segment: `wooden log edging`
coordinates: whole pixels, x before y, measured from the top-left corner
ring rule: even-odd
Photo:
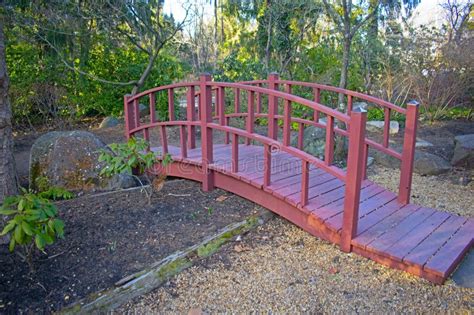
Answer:
[[[225,227],[216,234],[207,238],[203,241],[184,250],[178,251],[155,263],[146,269],[126,277],[119,281],[111,288],[94,293],[59,311],[57,314],[78,314],[105,313],[117,308],[131,300],[139,296],[147,293],[155,289],[170,278],[204,258],[208,257],[217,251],[224,245],[229,242],[236,236],[247,232],[265,223],[276,215],[268,211],[264,210],[263,214],[250,216],[241,222],[233,223]]]

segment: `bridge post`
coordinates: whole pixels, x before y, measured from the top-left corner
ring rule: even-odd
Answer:
[[[404,139],[402,155],[400,178],[398,200],[401,204],[408,204],[410,199],[413,169],[414,161],[416,138],[418,119],[419,103],[413,99],[407,105]]]
[[[344,205],[343,221],[340,246],[342,251],[351,252],[351,240],[356,236],[359,214],[360,193],[363,176],[363,170],[366,166],[363,159],[364,155],[364,145],[367,114],[366,110],[360,107],[358,107],[352,110],[350,117],[349,152],[348,153],[346,183]]]
[[[125,130],[125,136],[127,140],[130,138],[130,130],[134,129],[136,126],[135,127],[135,122],[134,111],[133,106],[130,106],[129,101],[129,99],[133,96],[129,94],[125,94],[127,95],[124,95],[124,100]]]
[[[214,187],[213,171],[209,169],[209,164],[213,164],[213,142],[212,129],[207,126],[207,124],[212,122],[212,87],[207,83],[211,81],[211,74],[205,73],[200,75],[200,110],[201,136],[202,162],[203,179],[202,186],[203,191],[211,191]]]
[[[274,117],[278,114],[278,101],[277,97],[268,96],[268,137],[272,139],[276,140],[278,135],[278,119]],[[280,79],[278,73],[270,73],[268,77],[268,89],[278,90],[278,83],[275,82]]]

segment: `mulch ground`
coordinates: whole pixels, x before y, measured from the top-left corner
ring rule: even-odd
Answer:
[[[126,191],[97,196],[88,196],[58,203],[61,217],[66,222],[65,239],[58,241],[55,245],[46,248],[46,253],[37,255],[35,259],[36,273],[30,274],[27,265],[16,255],[9,253],[5,246],[0,247],[0,313],[48,313],[59,309],[91,293],[110,287],[119,280],[146,267],[176,251],[197,243],[230,223],[237,222],[254,213],[261,211],[251,202],[217,189],[209,193],[203,193],[198,183],[182,180],[168,180],[161,191],[154,194],[151,205],[144,194],[138,190]]]

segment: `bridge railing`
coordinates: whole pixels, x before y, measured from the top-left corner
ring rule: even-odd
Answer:
[[[331,92],[337,94],[343,94],[345,98],[345,113],[349,115],[352,111],[355,101],[363,101],[380,107],[383,111],[384,118],[383,137],[380,143],[366,137],[363,146],[363,158],[366,165],[370,148],[391,156],[401,161],[398,201],[403,204],[409,204],[411,188],[418,117],[418,104],[415,100],[410,102],[403,108],[387,101],[362,93],[332,86],[315,83],[285,80],[281,80],[277,73],[273,73],[265,80],[244,81],[238,83],[284,91],[291,94],[294,87],[303,87],[312,89],[313,100],[321,105],[321,92]],[[390,147],[390,122],[393,111],[405,117],[404,139],[401,153]],[[321,118],[320,111],[315,110],[312,119],[294,117],[290,118],[291,123],[296,123],[298,127],[298,148],[303,150],[303,139],[305,126],[314,126],[318,128],[326,128],[327,124]],[[225,119],[228,125],[231,118],[245,117],[247,113],[240,113],[240,88],[234,88],[234,113],[226,114]],[[262,112],[262,93],[256,93],[256,100],[257,104],[255,114],[256,118],[267,118],[270,113],[270,106],[267,113]],[[271,135],[276,135],[278,131],[278,120],[283,121],[283,116],[277,113],[272,116],[276,122],[269,122]],[[332,150],[334,146],[333,137],[327,137],[326,142],[330,144],[325,151],[325,161],[334,156]],[[291,126],[283,123],[283,142],[288,145]],[[348,128],[344,129],[336,125],[333,129],[334,133],[341,136],[349,137]],[[363,168],[363,179],[367,178],[366,168]],[[213,88],[212,92],[216,92],[216,99],[218,102],[217,88]],[[229,143],[228,136],[226,136],[226,143]],[[327,123],[332,126],[333,121]],[[195,94],[199,97],[199,91]]]
[[[168,141],[166,127],[177,126],[180,130],[180,153],[182,158],[186,158],[188,150],[196,147],[196,127],[201,129],[201,143],[203,176],[202,181],[204,190],[210,190],[214,188],[213,173],[210,168],[214,161],[213,154],[213,130],[226,133],[225,140],[228,144],[232,139],[231,152],[231,173],[239,173],[239,137],[244,138],[247,145],[253,140],[262,144],[264,153],[263,186],[267,187],[272,185],[271,163],[272,148],[277,148],[301,160],[302,171],[300,207],[304,207],[308,203],[309,179],[309,166],[313,165],[324,170],[345,182],[346,187],[341,244],[343,250],[350,250],[350,242],[357,230],[358,212],[361,184],[366,172],[367,149],[371,143],[365,136],[367,112],[360,108],[351,108],[350,113],[343,113],[322,105],[316,97],[312,100],[291,94],[292,81],[279,80],[277,74],[271,74],[267,80],[236,83],[212,82],[210,75],[201,75],[199,82],[180,83],[154,88],[136,95],[124,97],[125,120],[127,138],[140,132],[147,141],[150,137],[149,130],[154,127],[159,129],[163,155],[168,153]],[[305,125],[313,125],[326,130],[326,138],[324,159],[320,159],[303,151],[303,130]],[[334,145],[334,138],[336,134],[349,137],[349,146],[347,164],[347,171],[333,165]],[[177,120],[174,109],[174,96],[177,89],[186,89],[186,119]],[[168,93],[168,119],[163,121],[157,121],[156,112],[156,93]],[[314,111],[314,120],[292,116],[292,107],[295,103]],[[150,110],[149,122],[141,124],[139,114],[139,99],[148,98]],[[268,132],[266,136],[256,133],[254,129],[256,117],[268,119]],[[229,120],[233,117],[245,117],[245,130],[229,126]],[[298,143],[296,147],[291,146],[290,137],[293,122],[298,124]],[[226,108],[226,91],[232,90],[234,94],[234,108],[229,112]],[[242,92],[247,94],[247,104],[245,112],[240,108]],[[282,141],[278,140],[279,121],[282,121],[283,135]],[[268,103],[266,114],[260,104],[264,96]],[[411,112],[416,122],[416,106],[414,111],[409,109],[405,110],[408,118]],[[347,130],[336,127],[337,120],[347,126]],[[283,104],[283,113],[279,114],[279,99]],[[278,84],[285,84],[285,91],[279,91]],[[411,171],[406,179],[409,190]],[[326,121],[319,121],[320,114],[325,115]],[[196,112],[196,95],[198,91],[198,109]],[[402,153],[402,171],[408,169],[403,163]],[[413,142],[408,149],[415,146]],[[337,93],[341,90],[333,88]],[[405,139],[404,152],[407,141]]]

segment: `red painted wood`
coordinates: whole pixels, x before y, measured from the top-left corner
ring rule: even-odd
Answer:
[[[416,139],[417,121],[418,113],[418,108],[419,104],[416,102],[412,102],[407,104],[407,112],[405,124],[405,130],[403,148],[401,166],[399,190],[399,196],[398,200],[404,204],[408,204],[410,199],[411,186],[413,170],[415,149]]]
[[[189,86],[187,92],[187,120],[190,121],[194,121],[196,120],[195,113],[195,90],[194,86]],[[195,126],[189,125],[188,128],[188,134],[187,132],[188,139],[187,143],[189,149],[194,149],[196,146],[196,141]]]
[[[237,173],[239,168],[238,167],[239,157],[239,153],[238,149],[239,145],[238,141],[238,135],[234,134],[232,136],[232,171],[233,173]]]
[[[165,126],[161,126],[160,129],[160,136],[161,142],[162,152],[164,155],[168,153],[168,143],[167,138],[166,127]]]
[[[419,244],[430,235],[445,221],[451,216],[447,213],[443,212],[435,212],[434,214],[424,221],[410,232],[402,236],[402,238],[388,248],[380,249],[384,255],[401,262],[406,255],[415,249],[418,244]]]
[[[300,202],[301,206],[305,206],[308,202],[309,178],[309,166],[308,162],[303,160],[302,163],[302,171],[301,190],[301,200]]]
[[[435,273],[443,277],[447,277],[455,267],[457,263],[461,260],[463,256],[471,247],[473,243],[474,220],[470,219],[462,226],[432,258],[428,261],[424,267],[425,270]]]
[[[238,88],[234,88],[234,111],[235,113],[239,113],[240,111],[240,89]]]
[[[187,158],[187,154],[186,137],[186,127],[185,125],[181,125],[180,128],[180,145],[181,157],[184,158],[182,159]]]
[[[262,94],[258,92],[257,93],[257,97],[256,95],[257,101],[256,101],[257,103],[256,112],[259,113],[263,112],[262,111]],[[256,86],[260,87],[263,85],[259,84]]]
[[[349,147],[347,166],[346,195],[344,205],[343,223],[341,235],[341,249],[344,251],[351,251],[351,241],[356,235],[359,213],[359,209],[360,193],[362,181],[362,170],[365,166],[363,163],[363,145],[365,137],[365,132],[367,113],[360,108],[351,112]]]
[[[132,106],[130,106],[130,102],[129,100],[131,96],[129,95],[124,95],[124,112],[125,118],[124,116],[125,124],[125,135],[128,140],[131,136],[130,132],[131,130],[136,128],[134,115],[134,111]]]
[[[403,207],[393,213],[385,218],[362,233],[357,235],[352,241],[352,244],[362,248],[365,250],[367,245],[391,228],[395,225],[399,224],[402,220],[411,215],[420,209],[420,206],[410,205],[403,206]]]
[[[366,144],[364,144],[362,160],[363,160],[362,164],[366,166],[362,168],[362,180],[367,179],[367,170],[368,156],[369,146]]]
[[[390,118],[391,112],[390,108],[384,108],[384,122],[383,141],[383,146],[387,148],[389,146],[389,142],[390,124]]]
[[[151,123],[155,123],[156,121],[156,97],[154,93],[150,93],[149,96],[149,103],[150,117],[150,121]]]
[[[212,103],[211,86],[206,84],[211,81],[211,76],[208,74],[202,74],[200,77],[200,92],[201,106],[200,110],[201,116],[201,130],[202,166],[204,174],[203,175],[203,191],[211,191],[214,187],[213,178],[213,174],[208,165],[213,163],[213,149],[212,128],[208,128],[208,123],[212,122]]]
[[[172,88],[171,87],[168,91],[168,103],[169,119],[170,121],[174,121],[175,120],[175,116],[174,99],[174,89]]]
[[[291,102],[288,100],[284,100],[284,112],[283,117],[284,115],[283,124],[283,145],[288,146],[290,145],[291,131]],[[285,92],[291,94],[291,85],[286,85],[285,88]]]
[[[278,121],[275,117],[278,113],[278,98],[275,96],[270,96],[269,94],[268,99],[268,137],[275,140],[277,139],[278,131]],[[278,74],[272,72],[268,77],[268,88],[272,90],[278,90],[278,85],[276,82],[279,78]]]
[[[455,215],[451,215],[448,219],[441,224],[438,228],[425,239],[414,248],[411,252],[404,256],[403,255],[403,260],[406,264],[423,266],[449,239],[467,220],[466,218]]]
[[[271,181],[271,153],[270,146],[266,144],[264,146],[264,176],[263,185],[264,187],[268,187],[270,185]]]
[[[395,212],[399,210],[402,206],[397,200],[393,200],[381,207],[371,212],[364,216],[359,216],[359,220],[358,224],[357,235],[361,235],[361,234],[381,221]]]
[[[326,165],[330,165],[333,163],[334,151],[334,118],[331,116],[327,116],[326,129],[326,135],[325,152],[325,156],[324,161]]]
[[[320,89],[318,88],[313,88],[314,101],[319,104],[321,103],[320,100]],[[318,110],[314,110],[314,116],[313,118],[315,122],[319,122],[319,112]]]
[[[303,150],[304,148],[304,125],[303,123],[299,123],[298,126],[298,140],[297,147],[299,150]]]
[[[133,111],[134,125],[135,127],[139,127],[140,125],[140,121],[139,106],[138,99],[137,99],[133,101]]]
[[[229,132],[225,132],[225,144],[229,144],[230,140],[230,136]],[[225,126],[229,126],[230,124],[230,119],[231,118],[227,117],[225,119]]]
[[[347,95],[347,109],[346,109],[348,114],[350,114],[352,112],[353,108],[353,102],[352,95]]]
[[[248,133],[253,133],[254,131],[254,127],[255,119],[254,115],[255,109],[255,97],[254,92],[250,91],[248,93],[248,111],[246,121],[246,129]],[[249,138],[245,138],[245,144],[250,145],[251,142]]]
[[[366,246],[366,249],[380,253],[398,241],[405,235],[414,229],[418,226],[425,220],[426,220],[435,213],[435,210],[427,208],[422,208],[400,221],[398,225],[389,229],[383,234],[378,237]]]

